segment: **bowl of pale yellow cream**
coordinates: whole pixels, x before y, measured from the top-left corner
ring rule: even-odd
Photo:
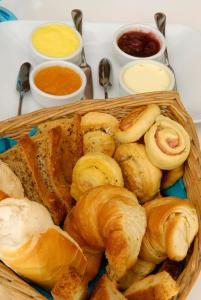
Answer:
[[[127,95],[131,94],[151,92],[160,91],[168,91],[174,89],[175,81],[174,75],[170,69],[165,65],[159,62],[152,60],[140,60],[142,59],[126,64],[121,70],[119,76],[119,82],[121,95]]]
[[[59,23],[54,22],[42,24],[36,27],[32,32],[30,36],[30,46],[33,58],[36,63],[39,63],[50,60],[64,60],[69,61],[75,63],[79,63],[80,56],[82,49],[82,40],[81,36],[75,29],[68,25],[64,23]]]

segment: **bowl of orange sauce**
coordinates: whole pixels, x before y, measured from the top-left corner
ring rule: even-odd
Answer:
[[[30,74],[30,86],[32,95],[35,101],[39,103],[41,106],[46,107],[62,105],[80,100],[83,96],[86,85],[86,77],[83,71],[76,65],[72,63],[63,61],[51,61],[42,63],[33,68]]]

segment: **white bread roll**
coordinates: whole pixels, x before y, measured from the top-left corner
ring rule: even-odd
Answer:
[[[9,196],[9,197],[18,198],[23,198],[24,196],[24,191],[21,183],[19,179],[18,178],[8,166],[8,165],[0,160],[0,191]]]
[[[63,231],[57,226],[55,226],[47,209],[42,205],[24,198],[25,199],[18,199],[8,198],[0,201],[0,259],[17,273],[35,282],[44,287],[52,288],[58,279],[60,275],[71,267],[75,269],[78,274],[83,275],[86,268],[86,260],[81,249],[78,245],[67,233]]]

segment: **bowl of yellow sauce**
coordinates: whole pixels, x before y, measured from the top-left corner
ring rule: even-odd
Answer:
[[[168,91],[174,89],[175,81],[174,75],[172,71],[168,67],[162,63],[152,60],[139,60],[134,61],[124,65],[119,74],[119,79],[120,91],[122,95],[126,95],[138,93],[142,93],[160,91]]]
[[[33,57],[36,63],[40,63],[44,61],[53,60],[64,60],[69,61],[74,63],[78,63],[79,61],[82,48],[82,40],[81,36],[75,29],[68,25],[64,23],[58,23],[54,22],[52,23],[46,23],[36,27],[32,32],[30,38],[30,46]]]
[[[43,107],[48,107],[53,106],[62,105],[80,100],[83,96],[86,85],[86,77],[83,71],[76,65],[72,63],[63,61],[50,61],[48,62],[44,62],[34,67],[30,74],[30,86],[32,95],[35,101]]]

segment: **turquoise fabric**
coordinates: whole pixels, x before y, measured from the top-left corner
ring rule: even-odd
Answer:
[[[162,191],[163,196],[175,196],[184,199],[187,197],[183,179],[179,179],[173,186],[167,189]],[[7,150],[16,145],[16,141],[10,138],[4,138],[0,139],[0,153],[2,153]],[[105,267],[107,263],[106,259],[104,257],[102,263],[102,264],[99,272],[95,279],[91,282],[90,281],[89,286],[88,288],[90,294],[95,285],[98,280],[105,272]],[[45,297],[50,300],[54,300],[53,299],[49,292],[45,290],[34,284],[32,286]],[[31,136],[35,134],[37,130],[35,129],[37,128],[32,128],[32,129],[29,134]]]
[[[5,8],[0,6],[0,22],[10,21],[13,20],[17,20],[16,16],[10,11],[9,10]]]

